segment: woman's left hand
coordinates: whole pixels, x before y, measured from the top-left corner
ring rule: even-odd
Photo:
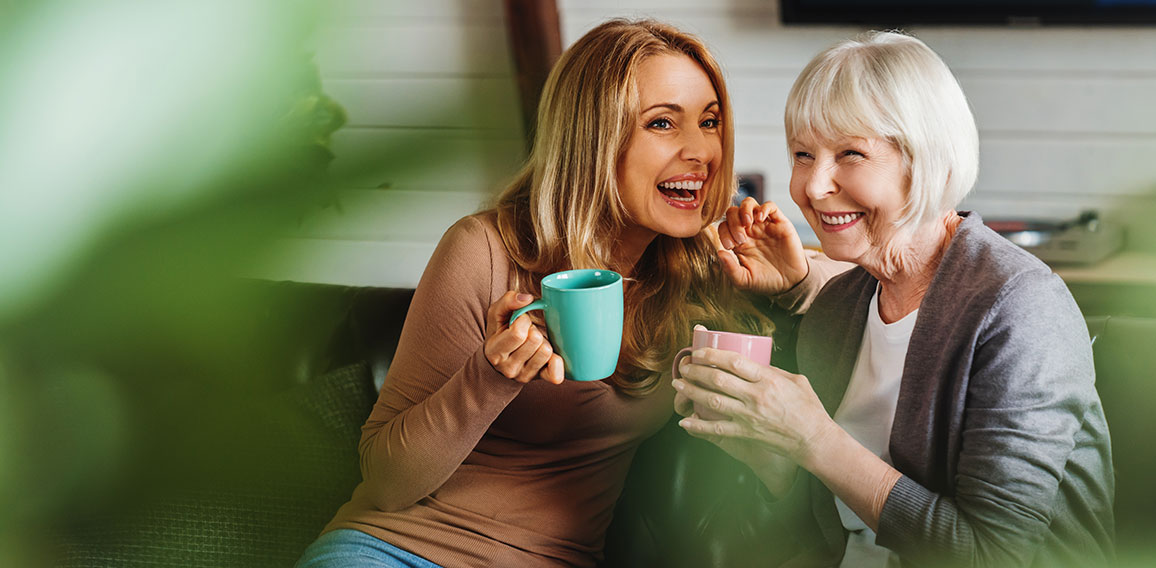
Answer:
[[[705,348],[694,352],[693,359],[703,364],[693,364],[687,357],[681,365],[682,380],[675,379],[673,385],[682,397],[724,416],[722,420],[703,420],[693,415],[679,422],[689,434],[711,441],[754,468],[766,465],[760,462],[755,446],[783,456],[808,469],[811,451],[837,426],[827,413],[805,376],[788,373],[775,367],[761,365],[730,351]]]
[[[810,269],[808,259],[795,228],[774,202],[768,201],[760,206],[754,198],[748,197],[738,207],[732,206],[726,211],[724,220],[715,227],[708,227],[708,231],[715,231],[718,246],[717,257],[724,272],[738,288],[766,295],[774,295],[787,291],[806,277]]]

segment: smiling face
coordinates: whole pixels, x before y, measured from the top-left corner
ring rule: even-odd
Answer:
[[[808,138],[789,141],[793,160],[790,193],[818,237],[825,254],[834,259],[854,262],[868,268],[883,262],[889,247],[899,244],[894,241],[897,234],[895,223],[900,217],[904,206],[908,172],[903,155],[891,142],[875,138],[845,138],[831,141]]]
[[[722,158],[721,113],[717,95],[706,72],[693,60],[686,55],[663,54],[650,57],[639,64],[636,81],[640,112],[617,162],[617,180],[619,195],[629,219],[621,238],[625,245],[644,248],[658,234],[682,238],[697,235],[703,227],[702,206],[705,193],[711,188]]]

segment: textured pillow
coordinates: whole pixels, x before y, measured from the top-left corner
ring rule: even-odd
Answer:
[[[81,567],[143,566],[156,567],[228,567],[291,566],[352,492],[360,478],[357,444],[360,429],[376,397],[367,365],[355,364],[336,370],[294,388],[253,410],[251,431],[237,432],[252,449],[243,457],[223,466],[226,471],[200,483],[180,484],[178,488],[125,510],[77,518],[59,536],[57,565]]]

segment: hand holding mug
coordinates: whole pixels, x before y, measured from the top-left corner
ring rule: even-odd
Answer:
[[[723,270],[738,288],[769,295],[785,292],[804,278],[809,270],[808,261],[796,230],[774,202],[768,201],[760,206],[754,198],[748,197],[737,207],[732,206],[726,211],[725,218],[717,227],[718,240],[721,247],[717,254]]]
[[[516,310],[510,318],[511,325],[515,325],[522,314],[535,310],[542,310],[551,343],[562,360],[565,378],[580,381],[594,381],[610,377],[616,370],[622,341],[624,308],[622,277],[618,273],[603,269],[576,269],[552,273],[541,280],[542,298]]]
[[[694,350],[694,362],[683,362],[682,371],[684,378],[673,383],[678,392],[699,406],[709,401],[727,419],[712,421],[691,417],[681,420],[680,425],[690,434],[708,439],[726,449],[718,440],[743,440],[755,443],[770,452],[784,456],[807,468],[815,447],[824,443],[833,429],[839,428],[827,413],[805,376],[787,372],[769,365],[759,364],[740,354],[727,350],[706,348]]]
[[[684,408],[678,414],[689,417],[679,423],[691,435],[711,442],[736,459],[748,465],[773,495],[782,497],[793,484],[798,466],[792,459],[780,453],[776,447],[760,436],[749,435],[751,394],[768,385],[759,385],[766,377],[766,373],[779,371],[763,360],[761,352],[755,352],[756,362],[749,355],[752,349],[746,348],[747,354],[741,353],[743,346],[731,339],[726,350],[704,349],[691,351],[699,355],[690,360],[685,355],[676,360],[676,366],[682,366],[675,375],[682,378],[673,382],[676,389],[676,411],[681,403]],[[709,338],[719,333],[696,327],[696,337],[700,335]],[[741,334],[730,334],[740,338],[765,339]],[[692,406],[697,411],[693,414],[683,411]],[[767,360],[771,348],[767,345]],[[713,341],[698,341],[709,344]],[[718,412],[708,409],[717,408]]]
[[[559,385],[563,379],[563,361],[554,351],[542,330],[527,317],[510,322],[510,316],[515,310],[531,303],[532,297],[509,290],[488,308],[487,315],[487,336],[483,347],[485,356],[492,366],[505,377],[525,384],[537,378]]]
[[[762,365],[769,365],[774,341],[771,337],[709,330],[703,326],[695,325],[692,346],[682,349],[675,355],[672,368],[673,379],[682,379],[680,366],[685,358],[692,357],[691,362],[698,364],[707,364],[693,358],[693,352],[703,348],[711,348],[731,351]],[[726,417],[710,409],[713,405],[716,409],[721,399],[717,395],[708,400],[698,402],[693,405],[694,412],[703,420],[719,420]],[[689,415],[691,407],[681,392],[675,398],[675,411],[682,415]]]

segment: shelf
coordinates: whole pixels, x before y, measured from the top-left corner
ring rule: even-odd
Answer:
[[[1103,284],[1156,285],[1156,255],[1134,251],[1125,251],[1113,255],[1095,265],[1058,265],[1053,267],[1056,273],[1069,284]]]

